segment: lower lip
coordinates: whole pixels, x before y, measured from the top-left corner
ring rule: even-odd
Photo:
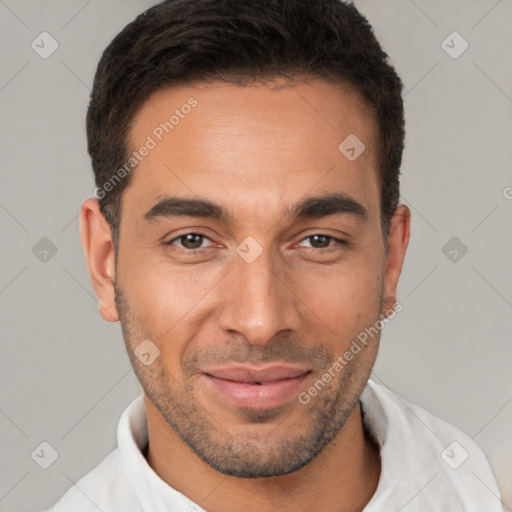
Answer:
[[[281,405],[291,398],[297,396],[304,383],[309,378],[309,372],[298,377],[281,380],[265,384],[251,384],[232,381],[205,375],[208,382],[211,386],[233,405],[240,408],[253,409],[264,409],[273,408]]]

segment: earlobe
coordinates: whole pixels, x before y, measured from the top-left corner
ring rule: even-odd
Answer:
[[[94,199],[88,199],[82,204],[80,218],[80,229],[82,242],[92,283],[99,300],[99,313],[105,321],[118,322],[119,317],[115,301],[115,255],[110,226],[100,210],[98,201]]]
[[[382,312],[383,315],[389,314],[397,301],[396,292],[397,287],[410,237],[410,211],[408,207],[400,204],[391,220],[388,241],[388,254],[386,262],[385,276],[384,280]]]

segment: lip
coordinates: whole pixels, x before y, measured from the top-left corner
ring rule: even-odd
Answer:
[[[209,386],[224,399],[236,407],[247,409],[269,409],[281,405],[291,398],[296,396],[311,372],[308,368],[304,368],[280,365],[262,365],[258,366],[241,365],[214,369],[203,372],[203,374]]]

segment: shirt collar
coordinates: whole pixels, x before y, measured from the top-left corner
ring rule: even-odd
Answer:
[[[127,408],[122,415],[118,427],[117,434],[118,446],[123,467],[144,511],[189,510],[194,510],[198,512],[205,512],[202,508],[162,480],[154,470],[149,465],[143,454],[149,440],[148,434],[147,419],[143,395],[139,395]]]
[[[118,447],[124,470],[137,496],[143,511],[163,511],[171,509],[188,511],[206,512],[201,507],[163,481],[148,463],[143,454],[149,442],[147,419],[143,394],[134,399],[123,413],[120,419],[117,431]],[[388,419],[372,387],[373,382],[369,381],[359,400],[362,406],[364,425],[381,449],[385,443],[388,429]],[[381,476],[378,489],[385,484]],[[382,473],[385,467],[382,463]]]

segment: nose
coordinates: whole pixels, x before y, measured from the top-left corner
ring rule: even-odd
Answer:
[[[224,330],[242,334],[251,344],[263,346],[279,333],[288,330],[297,331],[300,326],[300,316],[297,308],[299,300],[295,296],[286,278],[286,273],[271,254],[269,249],[265,249],[261,255],[254,261],[250,263],[235,255],[234,267],[223,282],[222,303],[219,319],[219,327]]]

